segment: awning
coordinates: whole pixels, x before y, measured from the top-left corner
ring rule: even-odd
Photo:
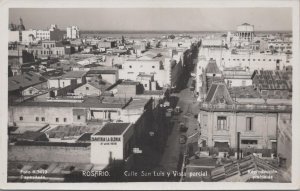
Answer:
[[[227,142],[221,142],[215,141],[214,143],[214,147],[223,148],[229,148],[229,143]]]

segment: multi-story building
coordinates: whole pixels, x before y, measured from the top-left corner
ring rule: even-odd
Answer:
[[[154,79],[160,87],[176,87],[183,71],[182,68],[189,64],[187,62],[191,62],[190,55],[186,49],[181,50],[182,49],[153,49],[150,51],[148,51],[140,57],[138,56],[132,57],[125,60],[123,64],[121,69],[119,69],[119,79],[128,79],[136,82],[138,76],[141,74],[144,75],[153,75]]]
[[[28,52],[32,53],[35,57],[43,57],[56,56],[56,57],[60,56],[65,55],[66,49],[61,43],[57,43],[56,41],[45,40],[44,42],[43,40],[41,46],[30,46],[32,47],[28,48]]]
[[[237,29],[236,35],[238,36],[240,40],[251,41],[254,37],[254,25],[251,25],[247,23],[245,23],[243,24],[238,26]]]
[[[71,39],[75,39],[79,38],[79,28],[76,26],[70,26],[72,27],[67,27],[67,38]]]
[[[249,86],[252,85],[252,80],[253,72],[250,71],[241,67],[237,66],[238,67],[224,68],[224,70],[222,72],[224,80],[224,81],[228,86],[229,87],[245,86]]]
[[[40,40],[50,40],[50,31],[48,30],[37,30],[36,33],[36,38]]]
[[[275,154],[277,147],[277,143],[278,120],[281,115],[290,114],[292,110],[291,99],[275,99],[271,97],[270,99],[263,99],[258,91],[251,86],[243,87],[237,87],[229,88],[223,83],[213,83],[204,101],[200,105],[199,121],[201,134],[200,138],[201,146],[204,147],[224,147],[237,148],[238,144],[238,138],[237,134],[240,133],[240,142],[241,148],[272,149]]]
[[[292,53],[292,43],[291,41],[287,41],[277,40],[273,39],[275,40],[271,40],[267,41],[267,45],[269,50],[272,51],[276,50],[277,52]]]
[[[33,29],[18,31],[9,31],[9,41],[15,42],[13,41],[21,42],[25,44],[28,44],[36,42],[40,40],[53,40],[58,41],[63,40],[65,32],[57,28],[57,25],[51,25],[51,28],[48,30],[37,30]]]
[[[291,64],[286,54],[276,54],[255,52],[251,50],[247,50],[243,51],[239,49],[238,50],[234,49],[228,49],[218,46],[214,47],[200,47],[199,53],[199,57],[198,62],[196,68],[196,92],[200,93],[199,92],[201,86],[203,82],[201,76],[207,65],[211,59],[215,60],[218,67],[222,72],[226,68],[231,68],[238,67],[242,70],[247,71],[244,73],[252,73],[256,70],[282,70]]]
[[[237,26],[237,29],[235,33],[230,40],[230,44],[236,47],[243,47],[249,45],[253,40],[255,36],[254,33],[254,26],[247,23],[244,23],[244,24]]]

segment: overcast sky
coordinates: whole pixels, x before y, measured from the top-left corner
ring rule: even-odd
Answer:
[[[26,28],[41,29],[46,29],[52,24],[57,24],[60,29],[64,29],[68,26],[73,25],[77,25],[80,30],[171,30],[194,31],[207,31],[230,30],[235,30],[237,25],[241,24],[246,22],[255,26],[255,31],[268,30],[292,30],[292,8],[97,8],[93,9],[89,8],[78,8],[74,9],[64,8],[14,8],[9,10],[9,22],[19,23],[19,18],[23,17],[23,22]]]

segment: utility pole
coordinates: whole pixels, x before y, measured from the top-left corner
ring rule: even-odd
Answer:
[[[237,159],[240,159],[240,132],[237,132]]]

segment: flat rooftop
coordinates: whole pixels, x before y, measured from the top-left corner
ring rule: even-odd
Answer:
[[[109,123],[105,124],[103,128],[98,132],[94,135],[122,135],[130,124],[131,123]]]
[[[12,106],[18,106],[23,107],[21,106],[44,107],[75,107],[94,108],[121,108],[125,107],[128,102],[130,102],[130,100],[125,101],[125,99],[115,98],[110,98],[106,97],[105,99],[101,100],[99,98],[95,97],[85,97],[83,101],[84,102],[68,102],[68,100],[61,100],[53,102],[51,101],[37,102],[39,101],[27,101],[19,103],[14,103],[16,104]]]

